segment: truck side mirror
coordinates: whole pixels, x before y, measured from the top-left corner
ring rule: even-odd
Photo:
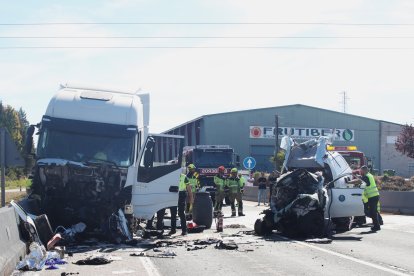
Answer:
[[[35,126],[34,125],[30,125],[26,133],[26,139],[24,148],[25,152],[27,155],[31,155],[32,154],[33,142],[33,135],[35,130]]]

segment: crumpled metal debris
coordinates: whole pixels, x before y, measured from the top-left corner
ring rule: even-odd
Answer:
[[[244,225],[238,224],[232,224],[228,225],[225,225],[224,228],[238,229],[239,228],[248,228]]]
[[[71,226],[70,228],[66,228],[62,226],[58,226],[55,231],[55,233],[57,233],[61,234],[62,238],[69,242],[73,242],[76,234],[81,233],[86,229],[86,224],[82,222],[80,222],[76,224]]]
[[[17,270],[28,271],[37,271],[42,270],[48,260],[55,258],[59,258],[60,257],[58,253],[51,251],[52,252],[47,252],[44,246],[37,242],[32,242],[29,247],[30,252],[25,258],[25,259],[18,263],[16,267]]]
[[[104,257],[99,256],[97,257],[88,257],[85,259],[79,260],[73,263],[73,264],[80,265],[103,265],[108,264],[112,262],[113,261],[109,259]]]
[[[215,247],[217,249],[233,250],[237,250],[238,249],[238,245],[233,241],[221,241],[217,243]]]
[[[187,251],[194,251],[203,249],[207,248],[207,245],[203,245],[205,246],[195,246],[187,247]]]
[[[221,241],[220,239],[210,238],[206,239],[200,239],[193,241],[194,245],[209,245],[216,244]]]
[[[324,238],[316,238],[312,239],[306,239],[305,242],[311,243],[326,244],[332,243],[332,239]]]

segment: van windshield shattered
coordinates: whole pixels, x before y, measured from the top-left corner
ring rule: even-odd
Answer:
[[[41,128],[37,149],[37,154],[39,159],[44,158],[58,158],[72,161],[85,163],[90,162],[109,162],[121,167],[128,167],[133,163],[134,143],[135,139],[134,132],[131,132],[130,135],[121,135],[117,136],[115,132],[108,132],[110,135],[86,133],[81,133],[79,131],[67,131],[55,128],[52,126]]]

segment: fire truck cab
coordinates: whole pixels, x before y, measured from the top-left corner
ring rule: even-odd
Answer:
[[[196,146],[188,146],[184,147],[183,154],[183,163],[186,167],[190,164],[194,164],[198,173],[201,187],[214,185],[214,177],[218,172],[218,166],[225,166],[225,174],[229,175],[231,168],[240,166],[239,156],[235,154],[233,149],[228,145],[198,145]]]
[[[370,162],[369,161],[363,152],[359,151],[358,152],[357,146],[336,146],[328,145],[327,148],[328,151],[333,151],[337,152],[342,155],[352,169],[356,169],[359,168],[364,165],[370,167]]]

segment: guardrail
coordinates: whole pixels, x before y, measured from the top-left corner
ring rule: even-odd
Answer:
[[[380,195],[381,211],[386,212],[396,213],[406,215],[414,215],[414,192],[409,192],[387,191],[380,191]],[[257,186],[245,186],[243,199],[250,201],[256,201],[257,203],[258,188]]]
[[[10,275],[13,271],[18,261],[25,256],[26,252],[26,247],[25,243],[21,241],[21,239],[18,228],[18,218],[13,208],[5,207],[0,208],[0,275]]]
[[[414,215],[414,192],[410,192],[386,191],[380,191],[380,195],[381,211],[385,212],[389,212],[402,214],[407,215]]]

